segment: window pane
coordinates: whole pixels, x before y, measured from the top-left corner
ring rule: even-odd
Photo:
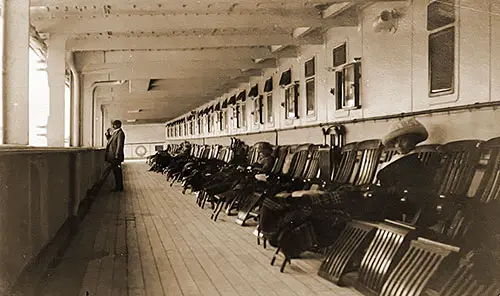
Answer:
[[[344,86],[343,84],[344,103],[344,107],[354,107],[355,105],[355,77],[354,64],[352,64],[344,69],[343,72]]]
[[[433,94],[453,91],[454,78],[455,48],[455,38],[454,27],[449,28],[430,35],[429,36],[429,69],[430,93]]]
[[[246,119],[247,121],[246,114],[246,104],[242,104],[241,107],[241,125],[242,127],[246,127]]]
[[[254,100],[254,108],[253,112],[254,116],[254,123],[256,123],[256,124],[260,123],[259,116],[259,111],[260,107],[259,104],[259,100],[260,99],[256,98]]]
[[[455,20],[455,15],[454,0],[441,0],[435,1],[430,3],[427,8],[427,30],[433,30],[445,26],[454,22]]]
[[[307,115],[313,115],[315,112],[315,79],[313,78],[314,79],[309,79],[306,83],[306,99],[307,111]]]
[[[294,90],[294,86],[291,86],[286,89],[285,94],[286,114],[286,118],[294,118],[295,116],[295,110],[294,93],[293,88]]]
[[[305,65],[305,77],[315,76],[315,58],[312,58],[312,59],[306,62]]]
[[[346,57],[346,44],[344,43],[343,45],[336,47],[333,51],[333,66],[336,67],[346,63],[347,58]]]
[[[273,103],[272,94],[268,94],[267,97],[267,121],[270,123],[274,122],[273,121]]]

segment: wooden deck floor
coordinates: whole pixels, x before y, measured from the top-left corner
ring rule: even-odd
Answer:
[[[293,260],[284,273],[279,272],[280,258],[275,266],[269,265],[273,252],[271,248],[264,249],[256,244],[256,238],[252,233],[255,227],[241,227],[233,222],[234,218],[221,214],[217,222],[209,220],[211,210],[198,208],[193,194],[181,195],[179,186],[169,187],[162,175],[147,171],[147,165],[140,163],[128,163],[124,165],[125,192],[102,194],[85,219],[78,234],[60,259],[47,273],[39,289],[41,295],[90,295],[237,295],[360,295],[351,289],[338,287],[316,275],[321,260],[313,255],[309,259]]]

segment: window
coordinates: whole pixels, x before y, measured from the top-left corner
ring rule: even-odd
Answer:
[[[267,122],[269,123],[273,123],[273,98],[272,93],[268,93],[267,96]]]
[[[297,98],[298,92],[296,91],[297,89],[297,85],[293,84],[294,85],[289,85],[285,90],[285,107],[286,117],[287,119],[291,119],[298,118],[297,109],[298,102]]]
[[[362,62],[358,61],[344,66],[341,70],[336,72],[336,103],[337,109],[353,109],[360,108],[359,98],[360,96],[360,83],[361,63]]]
[[[298,94],[296,84],[292,84],[291,69],[290,70],[283,72],[280,79],[279,85],[285,88],[285,101],[284,105],[285,109],[285,118],[288,119],[298,118],[298,102],[297,97],[298,99]]]
[[[211,114],[207,115],[206,114],[207,127],[207,131],[209,135],[212,131],[212,118]]]
[[[223,113],[223,130],[227,130],[229,125],[228,109],[225,109]]]
[[[262,110],[263,104],[263,97],[262,95],[255,98],[254,99],[254,109],[253,113],[254,121],[255,124],[262,124],[263,122],[263,118],[262,114],[263,114]]]
[[[246,126],[247,117],[246,114],[246,103],[241,103],[241,115],[240,113],[241,119],[241,126],[239,127],[245,128]]]
[[[346,43],[343,44],[333,49],[333,67],[337,67],[342,65],[346,63],[347,59],[346,47]]]
[[[427,29],[429,34],[428,39],[428,55],[429,96],[439,96],[454,93],[455,85],[455,23],[456,19],[455,14],[455,0],[432,0],[427,7]]]
[[[306,115],[311,116],[315,114],[315,102],[316,98],[315,93],[315,58],[312,58],[305,63],[305,67],[306,89]]]

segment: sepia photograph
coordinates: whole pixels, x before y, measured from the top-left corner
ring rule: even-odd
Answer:
[[[500,47],[500,0],[0,0],[0,56],[2,61],[0,104],[0,296],[171,296],[175,295],[226,296],[500,296]]]

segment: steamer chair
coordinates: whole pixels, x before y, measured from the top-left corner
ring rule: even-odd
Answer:
[[[451,222],[441,233],[440,241],[444,241],[449,244],[442,244],[437,241],[427,243],[433,247],[427,247],[424,251],[408,250],[403,259],[398,265],[385,284],[381,295],[396,295],[396,293],[412,296],[424,295],[429,296],[473,296],[478,295],[493,296],[500,295],[500,268],[498,264],[498,251],[500,247],[500,236],[490,228],[498,229],[500,213],[500,207],[498,201],[500,197],[500,138],[494,138],[481,144],[481,154],[467,195],[468,199],[458,199],[460,210],[456,212]],[[496,253],[496,258],[484,256],[485,252]],[[451,252],[450,256],[444,260],[440,257]],[[408,280],[418,276],[419,281]],[[486,216],[482,210],[490,211]],[[482,245],[486,240],[488,245]]]
[[[342,185],[338,182],[347,181],[348,184],[360,187],[366,186],[371,183],[375,175],[379,162],[384,162],[389,160],[395,154],[393,150],[382,151],[380,140],[368,140],[358,143],[347,144],[341,152],[340,163],[343,163],[346,167],[341,167],[337,166],[332,178],[332,182],[323,182],[322,187],[331,190]],[[304,236],[305,241],[313,242],[316,239],[310,235],[312,228],[307,223],[301,228],[294,230],[298,232],[293,235],[300,236]],[[279,270],[283,271],[287,263],[291,262],[289,257],[285,253],[285,258]],[[273,264],[277,254],[283,249],[279,246],[271,262]],[[300,193],[305,195],[308,191]],[[299,195],[294,197],[302,197]]]
[[[257,221],[258,213],[255,209],[259,207],[259,206],[266,196],[272,196],[281,191],[298,186],[307,176],[309,164],[314,151],[317,150],[317,146],[310,144],[304,144],[298,146],[293,156],[289,172],[285,174],[276,176],[275,178],[269,178],[265,185],[261,188],[257,188],[253,193],[247,196],[245,200],[241,204],[237,217],[235,221],[239,225],[244,226],[247,220],[251,218]]]
[[[273,166],[269,172],[267,172],[258,167],[251,167],[247,168],[247,174],[242,182],[232,190],[215,195],[214,199],[218,202],[211,217],[215,221],[216,221],[221,211],[225,208],[225,212],[228,216],[232,214],[231,210],[239,210],[241,205],[244,205],[247,201],[247,197],[253,192],[257,190],[260,182],[254,178],[258,174],[265,174],[272,175],[278,172],[282,167],[289,148],[288,146],[277,146],[274,150],[273,156],[274,160]]]
[[[259,142],[253,145],[248,156],[249,161],[248,165],[245,169],[241,179],[234,182],[236,184],[229,190],[218,193],[211,193],[206,196],[215,203],[211,217],[215,222],[219,214],[223,207],[229,203],[236,207],[240,196],[246,194],[247,190],[251,190],[250,186],[255,174],[259,172],[265,172],[261,166],[260,168],[261,163],[259,163],[259,157],[262,150],[274,150],[273,146],[267,142]],[[274,161],[274,156],[271,155],[270,161]]]
[[[404,222],[387,221],[373,225],[358,221],[348,226],[343,234],[330,250],[320,269],[319,275],[340,285],[351,284],[366,295],[379,295],[383,293],[389,293],[384,295],[401,295],[399,294],[391,294],[395,289],[391,288],[395,280],[399,285],[406,285],[399,280],[402,272],[406,276],[409,271],[401,267],[398,263],[408,265],[413,258],[411,254],[434,254],[436,260],[429,262],[430,266],[437,266],[449,254],[456,251],[455,246],[440,247],[445,245],[422,237],[415,239],[423,234],[430,235],[426,229],[419,229],[413,226],[425,213],[418,211],[412,218]],[[481,141],[472,140],[451,142],[438,148],[436,152],[443,155],[438,172],[435,179],[439,189],[432,201],[440,218],[438,225],[448,225],[453,209],[453,201],[466,195],[467,190],[472,180],[474,169],[480,154],[479,148]],[[430,150],[421,155],[422,160],[429,161],[434,153]],[[423,284],[427,280],[421,277],[414,281],[415,285]],[[391,273],[398,274],[393,276],[387,278]],[[416,194],[404,191],[407,195]],[[357,270],[357,273],[346,274]],[[403,196],[402,201],[407,200]],[[359,233],[365,233],[364,237]],[[422,255],[424,259],[428,255]]]

